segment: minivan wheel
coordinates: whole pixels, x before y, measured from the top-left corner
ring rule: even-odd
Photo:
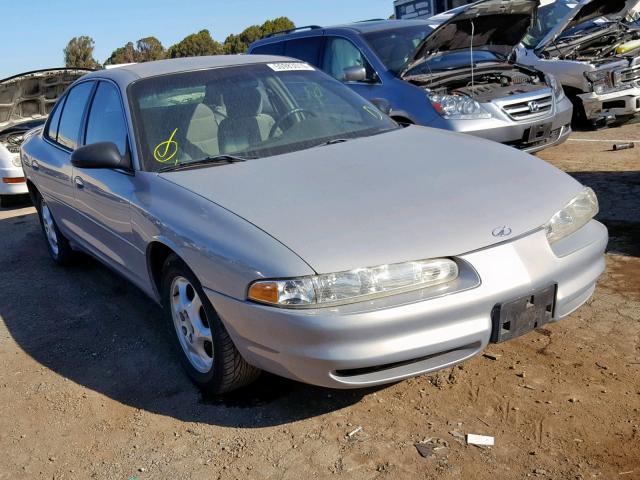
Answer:
[[[41,225],[45,238],[49,254],[56,263],[62,266],[68,266],[72,261],[74,256],[74,252],[65,236],[59,230],[49,206],[42,196],[38,196],[38,212]]]
[[[260,370],[246,363],[233,343],[226,329],[205,294],[195,275],[180,258],[170,254],[163,267],[162,300],[166,323],[176,351],[184,368],[191,379],[205,392],[216,395],[232,391],[251,383],[259,376]]]

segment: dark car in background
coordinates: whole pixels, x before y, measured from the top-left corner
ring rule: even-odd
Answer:
[[[281,55],[301,59],[325,71],[377,105],[388,104],[390,116],[401,124],[415,124],[472,134],[532,152],[564,142],[571,131],[572,105],[554,78],[533,68],[514,64],[509,57],[531,26],[539,3],[535,0],[488,0],[460,8],[444,22],[435,24],[422,20],[374,20],[326,28],[314,26],[277,33],[252,44],[248,53]]]

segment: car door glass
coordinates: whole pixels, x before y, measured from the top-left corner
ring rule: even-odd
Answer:
[[[366,67],[368,76],[372,73],[372,69],[364,57],[361,51],[350,41],[346,39],[338,37],[328,38],[324,57],[323,70],[328,73],[336,79],[345,82],[345,69],[353,67]]]
[[[320,57],[323,41],[323,37],[315,36],[317,37],[310,37],[292,40],[286,43],[284,54],[289,57],[295,58],[309,63],[317,67],[320,67]]]
[[[127,152],[127,130],[122,107],[120,96],[115,86],[106,82],[100,82],[93,100],[88,118],[85,142],[87,145],[100,142],[113,142],[117,147],[123,157]]]
[[[51,140],[57,141],[59,123],[60,121],[61,113],[63,109],[66,98],[62,98],[55,108],[55,109],[47,126],[47,129],[44,135]]]
[[[277,42],[256,47],[252,50],[251,54],[262,55],[280,55],[278,56],[284,55],[284,42]]]
[[[69,93],[62,112],[58,130],[57,142],[62,145],[70,149],[76,149],[82,125],[83,115],[91,93],[94,83],[92,82],[84,82],[72,88]]]

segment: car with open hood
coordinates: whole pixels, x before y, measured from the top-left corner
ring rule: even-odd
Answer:
[[[535,25],[517,50],[517,61],[555,76],[573,102],[577,121],[597,127],[626,120],[640,113],[640,26],[633,20],[637,18],[639,1],[635,0],[544,0]]]
[[[255,379],[260,370],[327,387],[354,388],[384,384],[454,365],[481,352],[491,341],[503,342],[568,315],[589,299],[604,268],[604,251],[608,240],[607,229],[597,221],[598,203],[594,192],[546,162],[506,146],[472,136],[417,126],[401,127],[358,94],[307,63],[284,57],[244,55],[163,60],[92,73],[77,81],[57,103],[45,127],[22,144],[22,160],[30,192],[38,212],[49,253],[56,263],[69,264],[76,250],[89,252],[161,304],[174,347],[190,377],[202,388],[215,394],[235,389]]]
[[[572,104],[552,77],[533,68],[513,64],[510,55],[532,24],[538,4],[537,0],[485,0],[427,20],[395,20],[369,21],[327,28],[309,27],[277,33],[253,44],[248,52],[260,54],[280,54],[302,59],[322,69],[371,101],[389,110],[389,114],[400,123],[428,126],[480,136],[530,152],[534,152],[564,142],[571,132]]]
[[[27,132],[42,125],[58,99],[70,84],[90,70],[58,68],[28,72],[13,76],[0,81],[0,204],[7,196],[28,193],[19,157],[19,150]]]

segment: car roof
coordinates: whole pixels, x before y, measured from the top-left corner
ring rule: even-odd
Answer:
[[[222,55],[218,56],[205,56],[170,59],[134,64],[129,64],[114,68],[97,71],[85,75],[81,80],[96,79],[111,79],[124,88],[129,84],[140,79],[171,74],[213,68],[220,68],[272,62],[293,61],[300,61],[293,59],[288,59],[283,57],[266,55]]]
[[[269,36],[255,42],[252,46],[270,43],[276,43],[283,40],[292,38],[312,36],[316,33],[323,35],[327,33],[342,32],[350,32],[356,34],[364,34],[400,28],[407,28],[419,26],[434,28],[425,20],[371,20],[337,25],[325,27],[303,27],[299,30],[293,30],[288,33],[284,32]]]

